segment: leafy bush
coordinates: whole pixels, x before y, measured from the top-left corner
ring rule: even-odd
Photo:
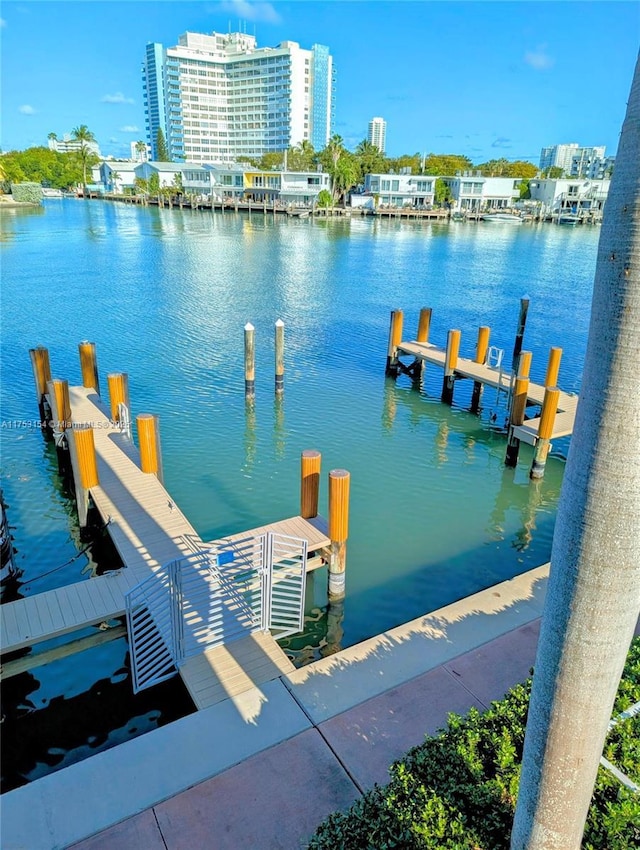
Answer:
[[[328,190],[323,189],[318,193],[317,203],[318,207],[325,208],[331,207],[333,203],[332,195]]]
[[[411,750],[390,768],[391,781],[386,787],[375,786],[344,813],[334,813],[318,828],[309,845],[309,850],[451,850],[507,850],[516,801],[531,682],[513,688],[501,702],[496,702],[483,714],[473,707],[465,718],[450,714],[446,730]],[[640,846],[640,798],[600,767],[584,837],[584,850],[623,850]],[[603,755],[637,782],[640,771],[640,715],[616,725],[608,737]],[[614,708],[616,715],[640,700],[640,641],[639,637],[632,644]]]
[[[13,183],[11,186],[14,201],[36,204],[42,203],[43,195],[42,188],[39,184],[31,182],[26,182],[22,183]]]

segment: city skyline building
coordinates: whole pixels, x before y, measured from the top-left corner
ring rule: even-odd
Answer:
[[[379,149],[381,153],[385,154],[386,140],[386,121],[380,117],[373,117],[369,123],[368,128],[368,141]]]
[[[61,139],[51,133],[48,139],[48,148],[59,153],[79,152],[83,146],[91,153],[97,156],[101,156],[98,141],[91,141],[85,142],[72,138],[70,134],[64,134]]]
[[[147,44],[142,72],[147,139],[154,159],[158,157],[157,132],[162,130],[170,158],[174,160],[228,162],[258,157],[269,152],[279,152],[307,140],[317,149],[325,147],[331,134],[333,98],[333,62],[328,46],[315,44],[309,51],[292,41],[284,41],[275,47],[258,48],[255,37],[241,32],[201,34],[188,32],[179,37],[176,47],[167,48],[157,43]]]
[[[539,167],[542,172],[552,167],[561,168],[566,175],[574,177],[596,178],[604,176],[606,170],[611,170],[615,157],[605,157],[606,146],[581,146],[577,143],[567,143],[541,148]]]

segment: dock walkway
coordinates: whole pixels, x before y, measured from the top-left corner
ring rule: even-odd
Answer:
[[[141,472],[139,451],[110,420],[109,412],[95,391],[81,387],[69,387],[73,423],[93,425],[98,472],[100,484],[91,488],[90,495],[107,528],[124,565],[123,569],[5,604],[0,609],[0,638],[3,653],[8,653],[125,615],[125,593],[172,561],[188,556],[211,545],[202,540],[155,475]],[[228,646],[216,647],[181,665],[179,672],[199,709],[293,670],[292,664],[269,633],[260,633],[236,641],[230,650]],[[297,516],[224,538],[225,544],[271,532],[306,539],[309,553],[318,552],[330,546],[325,520],[319,516],[310,520]],[[309,569],[319,566],[322,560],[318,556],[307,564]]]
[[[487,386],[506,391],[510,389],[510,372],[465,358],[459,356],[454,371],[455,378],[468,378]],[[558,407],[551,439],[557,439],[572,435],[578,400],[578,396],[560,391]],[[398,353],[413,356],[416,360],[436,365],[445,370],[446,350],[430,343],[411,341],[400,343],[397,347]],[[536,445],[540,417],[527,420],[523,425],[513,427],[514,436],[521,441],[532,445]],[[527,405],[542,405],[545,392],[544,386],[529,382],[527,401]]]

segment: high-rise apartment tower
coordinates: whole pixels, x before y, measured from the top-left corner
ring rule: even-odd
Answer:
[[[255,37],[240,32],[208,35],[187,32],[179,38],[177,46],[169,48],[153,43],[148,44],[142,69],[147,137],[156,158],[158,130],[162,130],[171,160],[228,162],[280,151],[307,140],[318,150],[325,147],[331,134],[333,78],[332,58],[327,46],[315,45],[308,51],[294,42],[286,41],[273,48],[258,48]]]
[[[368,141],[379,149],[381,153],[385,153],[386,137],[386,121],[380,117],[373,117],[369,123],[368,128]]]

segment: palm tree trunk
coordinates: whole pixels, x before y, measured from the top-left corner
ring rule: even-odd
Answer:
[[[551,556],[551,570],[536,663],[525,743],[519,796],[511,840],[511,850],[579,850],[613,702],[640,609],[640,419],[638,414],[640,346],[640,59],[636,68],[600,237],[584,376],[558,512]]]

